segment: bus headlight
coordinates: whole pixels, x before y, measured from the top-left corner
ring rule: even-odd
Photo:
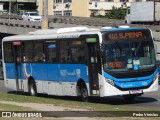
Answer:
[[[105,78],[106,82],[114,86],[114,84],[113,80]]]
[[[159,73],[155,75],[153,79],[153,82],[157,79],[159,78]]]

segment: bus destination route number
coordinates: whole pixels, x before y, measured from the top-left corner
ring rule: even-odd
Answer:
[[[112,40],[120,39],[127,38],[143,38],[144,37],[143,32],[124,32],[120,33],[109,33],[107,37],[107,39]]]

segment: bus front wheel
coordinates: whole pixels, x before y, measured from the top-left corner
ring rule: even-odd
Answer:
[[[29,84],[29,92],[31,96],[36,96],[37,95],[37,91],[36,84],[34,80],[31,80]]]

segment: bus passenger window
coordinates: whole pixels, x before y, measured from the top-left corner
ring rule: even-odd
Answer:
[[[13,56],[11,43],[9,43],[5,42],[4,45],[4,55],[5,53],[4,57],[4,61],[7,62],[13,62]]]
[[[43,53],[38,53],[35,57],[35,59],[34,57],[35,62],[45,62],[45,54]]]
[[[56,54],[56,44],[54,43],[49,43],[48,46],[48,62],[56,62],[57,61],[56,57],[57,59]]]
[[[33,46],[33,42],[31,41],[27,41],[29,42],[24,42],[24,46],[23,55],[25,55],[25,62],[33,62],[33,48],[32,50]]]
[[[69,45],[68,41],[61,41],[60,44],[60,62],[69,62],[70,60],[69,61],[70,57],[69,54],[70,50],[69,49]]]
[[[60,61],[63,62],[65,62],[66,61],[65,56],[65,54],[63,53],[61,53]]]
[[[43,51],[44,50],[43,46],[43,42],[41,41],[37,42],[34,42],[34,61],[37,62],[44,62],[45,61],[44,58],[45,60],[45,55]]]
[[[70,49],[71,53],[70,51],[71,61],[74,62],[84,62],[85,60],[85,48],[83,47],[75,47]]]

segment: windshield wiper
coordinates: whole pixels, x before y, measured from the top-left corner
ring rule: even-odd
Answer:
[[[116,40],[115,43],[119,50],[122,51],[122,50],[118,42]]]

